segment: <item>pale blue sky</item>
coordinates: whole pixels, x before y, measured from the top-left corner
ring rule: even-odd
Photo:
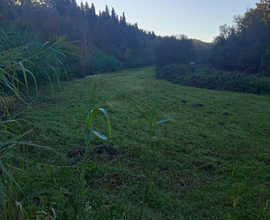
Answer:
[[[158,35],[164,36],[171,35],[185,34],[190,38],[194,38],[208,42],[212,42],[214,37],[219,34],[219,26],[224,24],[233,25],[233,16],[237,14],[243,15],[247,10],[249,8],[254,8],[256,7],[255,3],[259,2],[259,0],[88,0],[89,5],[94,2],[97,12],[104,9],[107,4],[110,10],[113,6],[119,17],[124,11],[126,16],[127,22],[133,23],[137,22],[140,28],[146,30],[153,31]],[[76,1],[80,4],[80,0]]]

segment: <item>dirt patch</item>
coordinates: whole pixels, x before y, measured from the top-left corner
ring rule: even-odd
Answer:
[[[101,157],[108,161],[112,160],[113,159],[118,155],[120,154],[119,150],[117,150],[114,146],[110,145],[98,145],[100,146],[90,147],[88,149],[88,158],[91,159],[99,158]],[[86,148],[83,146],[79,147],[76,147],[71,149],[68,153],[68,157],[72,159],[73,159],[73,163],[78,163],[76,162],[82,161],[83,157],[84,157],[85,151]]]
[[[100,155],[104,154],[107,155],[118,155],[119,153],[119,152],[114,146],[108,145],[98,145],[100,146],[90,147],[89,150],[88,154],[91,155],[95,154]],[[85,151],[86,148],[84,146],[80,147],[72,148],[68,153],[68,155],[71,159],[71,157],[75,157],[84,155]]]
[[[38,110],[39,109],[47,109],[47,104],[45,103],[42,103],[35,105],[34,109]]]
[[[104,179],[104,183],[106,188],[114,188],[118,186],[120,186],[124,183],[122,182],[126,182],[127,178],[126,173],[124,172],[119,172],[121,173],[111,174],[107,174],[105,178]]]
[[[183,187],[186,187],[191,188],[198,187],[200,185],[204,184],[204,180],[197,177],[193,176],[189,174],[176,175],[172,173],[172,174],[169,175],[170,182],[171,186],[173,186],[177,192],[179,190]]]
[[[204,106],[201,104],[197,104],[192,106],[195,108],[202,107]]]
[[[179,187],[193,184],[197,182],[198,180],[194,178],[190,175],[186,176],[179,176],[175,178],[172,178],[173,181],[175,185],[177,185]]]
[[[223,163],[219,162],[200,162],[198,161],[193,163],[195,167],[197,167],[206,172],[211,172],[217,170],[215,169]]]

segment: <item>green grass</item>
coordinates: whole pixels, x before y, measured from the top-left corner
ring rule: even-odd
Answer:
[[[174,85],[166,81],[154,79],[154,67],[123,71],[119,73],[100,75],[96,81],[97,86],[92,108],[100,107],[105,108],[110,117],[112,128],[112,138],[106,141],[93,136],[92,145],[109,144],[114,146],[122,153],[111,161],[104,156],[100,158],[92,158],[88,163],[86,175],[87,186],[86,199],[90,205],[87,219],[139,219],[143,190],[143,181],[141,177],[147,159],[145,155],[146,147],[149,143],[148,135],[143,132],[136,121],[143,118],[140,114],[126,99],[130,100],[150,117],[152,108],[152,102],[161,84],[162,90],[156,115],[156,120],[169,117],[173,119],[156,127],[155,133],[162,135],[156,140],[151,153],[144,219],[270,219],[270,154],[269,150],[270,120],[270,96],[265,96],[228,92],[222,92]],[[33,105],[33,110],[26,115],[35,131],[33,143],[48,146],[59,152],[61,156],[51,151],[29,149],[28,158],[42,163],[58,165],[72,164],[72,159],[67,156],[70,148],[84,146],[85,122],[89,107],[89,92],[93,77],[86,78],[61,83],[61,88],[51,96],[50,88],[40,91],[40,97]],[[50,203],[60,219],[77,219],[80,184],[80,170],[75,167],[52,168],[41,165],[24,164],[23,170],[14,175],[27,197],[27,201],[19,191],[13,193],[19,198],[25,210],[47,211]],[[95,129],[107,136],[106,119],[102,117],[95,123]],[[117,179],[122,179],[121,184]]]

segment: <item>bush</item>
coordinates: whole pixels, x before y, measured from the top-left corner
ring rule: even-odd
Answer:
[[[180,64],[173,64],[171,65],[167,65],[156,69],[156,77],[159,79],[167,79],[172,82],[176,82],[178,77],[183,75],[187,75],[194,72],[195,71],[195,67],[190,65]]]
[[[172,64],[174,65],[168,65],[156,70],[156,77],[160,79],[167,79],[171,82],[184,86],[189,86],[208,89],[214,90],[225,91],[229,91],[249,93],[258,94],[270,94],[270,81],[267,77],[263,77],[255,75],[248,75],[238,72],[233,72],[221,71],[208,68],[196,68],[190,65]]]
[[[110,72],[114,72],[122,69],[122,64],[116,57],[109,55],[108,55],[103,52],[99,50],[95,50],[92,54],[90,60],[91,58],[90,63],[91,73],[95,74],[99,73]]]
[[[125,66],[127,68],[136,68],[140,67],[145,66],[145,64],[146,62],[138,52],[137,50],[130,49],[128,48],[124,54]]]

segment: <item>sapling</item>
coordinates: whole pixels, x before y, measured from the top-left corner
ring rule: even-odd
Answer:
[[[155,125],[171,120],[171,118],[166,118],[162,119],[157,122],[154,122],[158,103],[159,96],[159,92],[156,98],[153,103],[152,109],[152,113],[151,118],[148,118],[145,113],[141,110],[134,104],[129,100],[126,100],[129,102],[136,108],[145,119],[146,121],[146,123],[140,120],[138,120],[138,122],[142,128],[148,132],[149,134],[149,144],[146,150],[146,154],[147,162],[145,168],[145,174],[147,175],[142,175],[142,176],[144,180],[143,195],[141,208],[140,219],[142,219],[143,215],[146,194],[148,189],[147,188],[147,179],[149,176],[149,164],[150,150],[152,147],[154,143],[153,141],[154,139],[159,137],[159,135],[154,136],[154,134],[153,130]]]
[[[88,188],[86,190],[85,187],[86,182],[85,179],[85,174],[86,164],[88,156],[88,149],[90,145],[91,134],[93,133],[94,134],[105,141],[108,138],[101,133],[94,130],[93,129],[93,122],[95,117],[99,118],[99,112],[101,112],[105,115],[107,122],[109,134],[109,137],[111,137],[111,126],[109,117],[107,112],[102,108],[96,108],[92,110],[92,106],[94,93],[94,86],[95,78],[93,78],[92,84],[90,92],[90,97],[89,110],[86,122],[86,128],[85,145],[86,145],[84,157],[82,165],[82,169],[80,178],[81,182],[81,188],[80,203],[79,214],[78,219],[81,220],[83,219],[83,198]]]

